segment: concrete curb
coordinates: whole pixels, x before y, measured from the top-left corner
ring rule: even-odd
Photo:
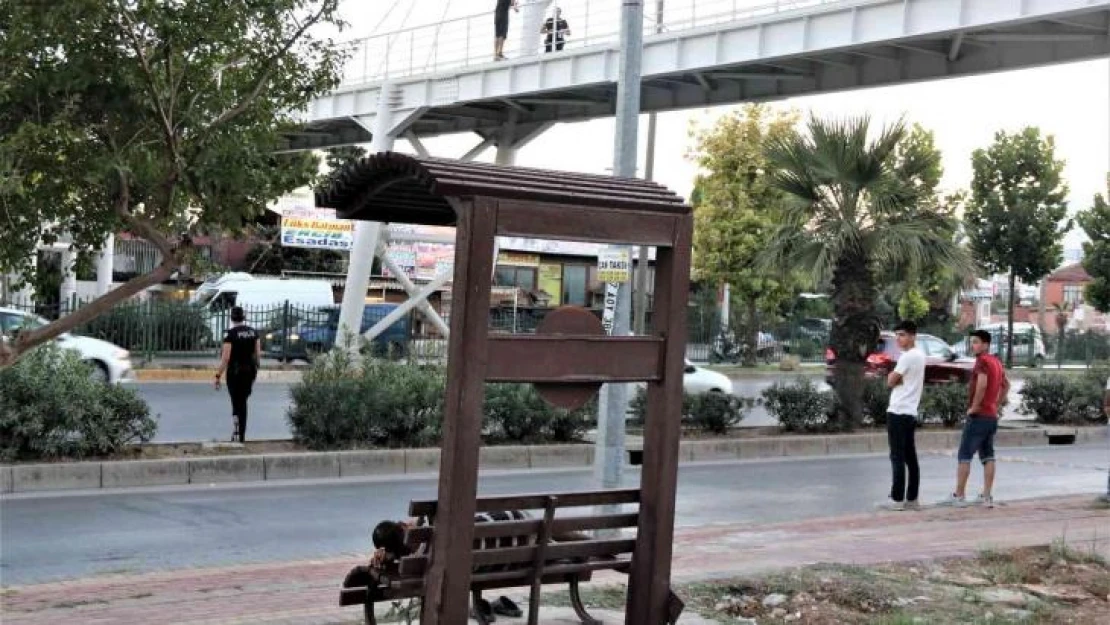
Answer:
[[[340,451],[227,456],[159,460],[84,462],[14,465],[0,465],[0,492],[7,494],[66,490],[247,482],[396,475],[426,475],[439,471],[440,449],[427,449]],[[885,433],[840,435],[803,435],[740,439],[690,440],[680,442],[680,463],[744,459],[809,458],[885,452],[888,446]],[[509,470],[590,467],[594,458],[594,446],[589,444],[482,447],[480,454],[481,468],[489,470]],[[1000,429],[995,442],[1000,447],[1042,446],[1048,443],[1046,428]],[[928,452],[955,450],[959,440],[960,431],[921,431],[917,437],[917,449]],[[1077,428],[1076,443],[1097,441],[1105,437],[1105,427]]]
[[[181,368],[177,369],[163,368],[138,369],[134,371],[135,382],[212,382],[216,369],[213,365],[202,368]],[[293,383],[301,381],[303,372],[298,370],[263,369],[258,372],[257,381],[262,382],[283,382]]]

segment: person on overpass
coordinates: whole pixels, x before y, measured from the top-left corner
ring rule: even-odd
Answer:
[[[540,31],[542,34],[546,35],[544,44],[546,54],[556,50],[561,51],[564,47],[566,38],[571,34],[568,23],[562,16],[562,11],[560,7],[555,7],[553,16],[546,19]]]
[[[496,0],[494,16],[495,38],[495,51],[494,60],[499,61],[507,59],[503,53],[504,45],[508,34],[509,14],[510,7],[515,11],[519,11],[517,0]]]

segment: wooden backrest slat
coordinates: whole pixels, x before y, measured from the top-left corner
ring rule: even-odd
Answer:
[[[485,497],[476,500],[476,512],[494,512],[510,510],[536,510],[544,508],[548,497],[558,497],[558,508],[638,503],[640,499],[640,489],[617,489],[601,491],[588,491],[563,493],[514,495],[505,496]],[[438,502],[434,500],[411,501],[409,513],[412,517],[432,516],[436,514]]]
[[[552,524],[552,533],[556,541],[560,535],[569,533],[605,529],[618,529],[638,526],[639,513],[622,513],[620,514],[571,516],[555,519]],[[537,535],[542,525],[542,520],[536,519],[475,523],[474,532],[474,539],[498,538]],[[432,542],[435,526],[423,526],[408,529],[405,538],[406,544],[411,547]]]
[[[549,544],[545,552],[545,561],[562,560],[576,558],[607,557],[634,552],[636,539],[603,539]],[[531,570],[537,547],[533,546],[486,549],[478,549],[473,552],[473,566],[512,565],[523,570]],[[424,555],[404,557],[400,563],[400,573],[404,576],[424,575],[428,565],[428,557]]]

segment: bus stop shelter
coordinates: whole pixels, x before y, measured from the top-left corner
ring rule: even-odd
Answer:
[[[692,211],[675,193],[649,181],[419,157],[383,152],[348,165],[316,200],[319,205],[336,209],[340,218],[383,222],[456,227],[456,233],[441,463],[439,472],[437,528],[431,548],[422,620],[425,625],[466,622],[485,382],[531,382],[548,389],[572,389],[612,382],[647,382],[647,410],[644,435],[639,522],[630,571],[625,622],[638,625],[667,622],[679,446],[692,228]],[[489,308],[497,236],[657,247],[652,330],[645,336],[612,336],[569,332],[526,335],[489,333]]]

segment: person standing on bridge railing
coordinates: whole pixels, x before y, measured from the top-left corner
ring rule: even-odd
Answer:
[[[549,53],[555,50],[561,51],[564,47],[566,37],[571,34],[568,23],[561,15],[561,8],[556,7],[554,11],[554,16],[547,19],[541,29],[541,34],[545,34],[545,52]]]
[[[499,61],[507,59],[503,53],[504,44],[508,34],[509,14],[510,7],[515,11],[519,11],[517,0],[496,0],[496,4],[494,16],[495,34],[495,51],[494,60]]]

